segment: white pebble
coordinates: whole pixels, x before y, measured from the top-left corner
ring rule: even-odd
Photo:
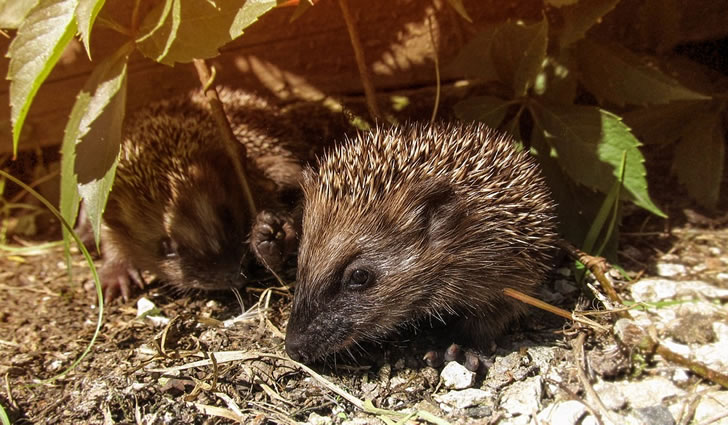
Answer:
[[[468,388],[473,384],[475,377],[475,373],[469,370],[457,362],[449,362],[443,369],[440,375],[446,388],[463,389]]]

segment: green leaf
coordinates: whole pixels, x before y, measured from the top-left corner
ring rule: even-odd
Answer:
[[[507,22],[500,25],[495,32],[491,53],[492,59],[501,81],[510,85],[513,89],[515,96],[523,96],[534,83],[543,66],[546,55],[547,41],[547,23],[544,19],[539,22],[531,25],[527,25],[517,22]]]
[[[231,40],[236,38],[243,34],[243,30],[257,21],[257,19],[272,8],[276,6],[276,0],[265,0],[261,1],[246,1],[236,15],[230,30],[230,34]]]
[[[599,256],[614,232],[619,215],[620,197],[620,193],[624,183],[624,173],[626,162],[626,152],[623,152],[619,174],[617,179],[605,198],[585,238],[582,248],[585,252],[594,255]],[[604,238],[600,247],[595,250],[594,249],[598,236],[604,232]],[[610,219],[607,225],[608,218]]]
[[[463,0],[447,0],[448,4],[464,19],[468,22],[472,23],[473,22],[466,10],[463,3]]]
[[[715,209],[719,199],[721,180],[723,173],[726,141],[722,123],[721,114],[714,112],[710,113],[706,112],[689,122],[683,122],[682,137],[675,150],[673,165],[679,180],[687,189],[690,196],[703,206],[710,209]]]
[[[128,56],[133,50],[133,44],[126,44],[113,55],[107,58],[95,68],[76,100],[66,127],[62,148],[61,185],[61,213],[68,222],[74,222],[78,211],[79,193],[83,198],[87,214],[91,222],[97,244],[99,240],[99,233],[101,218],[114,176],[122,137],[122,125],[126,100],[126,85]]]
[[[78,0],[78,6],[76,12],[76,14],[80,36],[89,58],[91,58],[90,45],[90,40],[91,30],[98,14],[105,2],[105,0]]]
[[[141,36],[137,41],[137,47],[146,56],[164,64],[172,65],[177,62],[189,62],[196,58],[203,59],[218,56],[218,49],[230,41],[240,36],[245,28],[254,22],[263,14],[276,5],[276,0],[262,0],[256,1],[234,0],[215,3],[211,2],[191,0],[167,0],[146,15],[140,29]]]
[[[0,28],[7,29],[17,29],[20,25],[27,14],[35,5],[38,1],[26,0],[0,0]]]
[[[479,121],[484,123],[493,128],[498,128],[502,122],[509,108],[514,103],[496,97],[486,96],[473,96],[462,101],[454,105],[454,111],[456,116],[461,120],[474,121]]]
[[[487,81],[494,81],[499,79],[498,73],[491,57],[491,50],[497,26],[489,26],[484,30],[475,35],[458,53],[454,60],[447,68],[451,71],[461,73],[465,76],[472,78],[478,78]]]
[[[573,104],[577,94],[578,82],[574,71],[576,67],[572,58],[568,50],[564,50],[559,57],[547,57],[546,64],[536,80],[536,84],[533,91],[549,103],[568,104]]]
[[[683,36],[682,19],[681,15],[683,0],[646,0],[644,4],[639,9],[640,22],[642,23],[641,30],[650,46],[655,46],[655,50],[659,53],[665,52],[673,48],[682,41]]]
[[[566,47],[583,38],[588,30],[601,21],[602,17],[614,9],[614,8],[620,0],[581,0],[578,3],[561,8],[560,11],[563,21],[563,25],[558,35],[559,44],[562,48]]]
[[[537,158],[542,172],[551,190],[552,196],[556,201],[559,220],[559,233],[576,246],[582,246],[588,232],[596,218],[601,206],[604,202],[604,196],[577,184],[564,173],[557,160],[557,154],[545,141],[543,133],[534,131],[531,138],[531,152]],[[606,248],[605,257],[612,259],[616,258],[617,231],[612,233]]]
[[[602,44],[585,38],[577,46],[576,55],[581,73],[581,81],[590,92],[599,98],[621,106],[628,104],[638,105],[655,104],[662,104],[677,100],[693,100],[708,99],[709,96],[690,90],[658,69],[643,62],[632,52],[616,44]]]
[[[11,120],[13,125],[13,151],[17,154],[17,145],[22,127],[31,104],[40,86],[55,65],[76,31],[76,23],[74,16],[77,0],[40,0],[36,6],[26,16],[8,50],[9,63],[8,78],[11,82],[10,89]]]
[[[640,143],[616,115],[592,106],[562,106],[552,105],[542,106],[534,103],[534,115],[536,119],[536,130],[543,131],[549,143],[555,148],[559,164],[570,177],[580,184],[607,194],[619,175],[622,156],[626,151],[626,166],[624,174],[624,197],[639,206],[661,217],[666,216],[650,199],[647,189],[646,174],[643,157],[639,149]]]
[[[647,144],[668,144],[678,140],[685,125],[710,107],[711,102],[701,101],[678,101],[663,105],[654,105],[629,112],[623,115],[623,120],[642,141]]]

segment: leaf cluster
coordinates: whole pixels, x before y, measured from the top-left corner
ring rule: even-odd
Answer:
[[[615,247],[616,233],[614,223],[608,226],[605,220],[611,210],[616,218],[621,201],[629,201],[661,218],[666,216],[650,197],[640,139],[645,143],[675,143],[674,170],[692,197],[707,208],[716,208],[725,155],[726,93],[717,94],[710,85],[697,88],[666,72],[664,56],[636,52],[604,33],[599,24],[617,7],[634,7],[634,2],[615,0],[546,0],[541,20],[531,22],[510,20],[486,26],[465,45],[452,65],[492,89],[483,94],[468,98],[456,105],[456,114],[460,119],[477,120],[509,132],[537,157],[559,203],[563,231],[570,240],[584,247],[594,248],[597,234],[602,233],[602,246]],[[667,2],[653,13],[680,15],[678,2]],[[656,17],[642,12],[647,20]]]

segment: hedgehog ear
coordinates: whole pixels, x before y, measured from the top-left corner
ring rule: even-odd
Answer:
[[[464,212],[460,205],[457,194],[453,190],[451,186],[445,182],[440,181],[434,183],[430,182],[421,184],[418,189],[420,206],[417,209],[420,215],[419,220],[421,224],[420,228],[424,232],[425,239],[431,245],[443,244],[452,239],[451,235],[456,229],[459,223],[462,221]]]

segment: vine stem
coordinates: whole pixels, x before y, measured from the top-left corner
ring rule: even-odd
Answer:
[[[348,4],[348,0],[339,0],[340,9],[349,34],[361,80],[364,89],[368,110],[371,116],[374,120],[378,120],[381,116],[376,99],[376,93],[367,67],[363,49],[358,31],[356,27]]]
[[[216,123],[223,140],[226,151],[231,160],[252,217],[257,216],[257,210],[244,168],[240,160],[240,156],[236,150],[241,149],[243,153],[242,158],[247,159],[247,150],[243,144],[238,141],[233,132],[216,89],[212,83],[215,76],[203,59],[194,59],[193,63],[196,69],[201,84],[211,110],[211,114]]]

